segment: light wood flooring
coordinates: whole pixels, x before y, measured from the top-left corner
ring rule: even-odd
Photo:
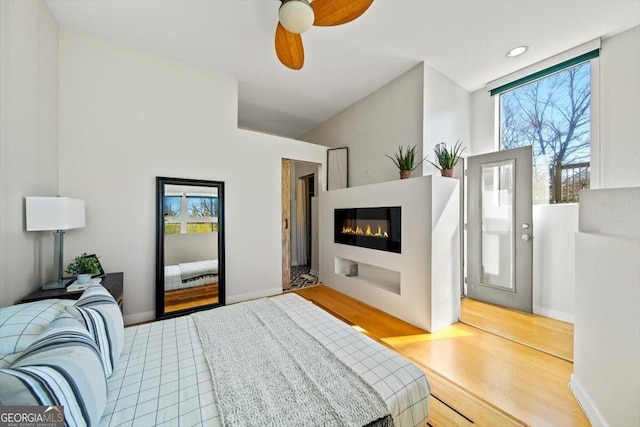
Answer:
[[[213,284],[175,290],[167,291],[165,293],[165,312],[168,313],[198,307],[205,305],[214,304],[218,303],[218,283]]]
[[[431,415],[429,424],[435,427],[472,425],[491,426],[543,425],[556,426],[589,426],[587,420],[567,386],[573,367],[571,362],[518,343],[516,339],[508,339],[463,323],[457,323],[434,334],[429,333],[325,286],[320,285],[295,291],[384,345],[393,349],[412,361],[426,373],[431,385]],[[517,323],[518,316],[514,316],[506,322]]]
[[[461,300],[461,322],[508,339],[569,361],[573,361],[573,338],[574,328],[572,324],[541,316],[508,309],[467,298]]]

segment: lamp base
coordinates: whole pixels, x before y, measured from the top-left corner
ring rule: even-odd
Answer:
[[[73,279],[62,279],[60,280],[41,285],[40,290],[62,289],[64,288],[73,281]]]

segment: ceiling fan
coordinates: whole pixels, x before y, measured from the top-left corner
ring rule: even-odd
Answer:
[[[309,29],[312,25],[319,26],[337,26],[351,21],[362,15],[374,1],[372,0],[314,0],[310,3],[306,0],[281,0],[282,3],[279,10],[279,21],[276,29],[275,40],[275,47],[277,56],[281,63],[291,69],[297,70],[301,69],[304,63],[304,52],[301,34]]]

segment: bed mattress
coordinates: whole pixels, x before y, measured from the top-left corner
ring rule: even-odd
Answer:
[[[218,260],[209,260],[197,262],[165,266],[165,291],[184,289],[213,284],[218,283],[218,275],[217,270]],[[193,269],[199,265],[203,265],[201,273],[194,273]],[[183,267],[192,265],[194,267]],[[185,273],[185,269],[190,272]]]
[[[164,267],[165,269],[165,291],[180,289],[183,287],[180,276],[180,269],[178,265],[169,265]]]
[[[179,426],[219,426],[221,422],[213,392],[212,377],[203,352],[195,323],[189,315],[125,329],[125,348],[112,376],[108,381],[108,404],[99,426]],[[429,386],[426,377],[418,368],[397,354],[374,341],[297,295],[292,293],[271,298],[295,322],[359,375],[381,395],[394,419],[395,426],[425,426],[428,416]]]

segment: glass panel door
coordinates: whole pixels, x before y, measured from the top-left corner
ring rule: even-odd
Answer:
[[[481,186],[482,190],[481,197],[481,283],[486,286],[493,286],[514,291],[513,271],[514,273],[513,257],[514,226],[513,181],[514,163],[512,159],[497,163],[481,165]]]
[[[467,180],[468,209],[467,214],[467,297],[532,313],[532,262],[533,258],[532,241],[532,163],[531,146],[468,157]]]

